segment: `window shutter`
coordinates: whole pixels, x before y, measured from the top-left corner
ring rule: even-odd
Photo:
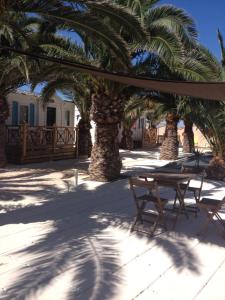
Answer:
[[[12,125],[18,125],[18,102],[14,101],[12,103]]]
[[[34,126],[35,120],[35,105],[32,103],[30,103],[29,108],[29,122],[30,126]]]

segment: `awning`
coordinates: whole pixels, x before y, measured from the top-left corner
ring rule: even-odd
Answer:
[[[225,101],[225,82],[203,82],[185,81],[159,80],[137,76],[133,76],[129,74],[121,73],[110,72],[93,67],[88,65],[76,63],[64,59],[60,59],[40,54],[32,53],[25,51],[17,49],[5,47],[1,49],[15,52],[35,58],[46,60],[67,66],[90,75],[102,77],[109,80],[141,88],[157,91],[174,94],[178,95],[189,96],[196,98],[206,99],[211,100],[218,100]]]
[[[211,100],[218,100],[225,101],[225,82],[205,82],[183,81],[179,81],[159,80],[148,78],[131,76],[127,74],[115,73],[103,71],[91,68],[87,66],[78,66],[77,64],[76,68],[83,72],[96,76],[99,76],[109,80],[146,89],[157,91],[184,96],[190,96],[196,98],[206,99]]]

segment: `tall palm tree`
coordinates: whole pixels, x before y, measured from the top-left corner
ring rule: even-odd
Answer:
[[[8,58],[0,59],[0,67],[2,71],[0,78],[0,167],[3,167],[7,162],[5,150],[5,134],[6,132],[5,123],[9,115],[9,109],[7,101],[7,96],[10,92],[14,91],[18,88],[26,83],[28,79],[26,76],[28,72],[27,69],[27,65],[23,58],[17,55],[16,56],[12,56]]]
[[[23,85],[29,81],[29,68],[35,64],[25,57],[21,55],[9,53],[0,49],[0,67],[2,71],[0,77],[0,140],[0,166],[2,167],[6,164],[5,145],[5,123],[9,113],[9,109],[7,101],[7,96],[10,92],[14,91],[19,87]],[[0,24],[0,47],[9,46],[17,46],[21,48],[30,46],[31,38],[33,32],[31,28],[34,22],[33,18],[28,18],[22,13],[13,13],[1,13]]]
[[[179,120],[179,115],[177,114],[176,105],[177,97],[176,97],[172,95],[162,95],[161,105],[158,105],[156,114],[159,116],[165,116],[166,125],[165,129],[164,138],[161,148],[160,153],[160,159],[165,160],[173,160],[177,159],[178,155],[178,147],[179,141],[178,143],[177,127]]]
[[[137,120],[141,117],[144,117],[149,118],[150,116],[151,125],[156,119],[156,117],[154,113],[156,109],[157,104],[153,102],[151,98],[139,95],[134,95],[136,96],[131,97],[127,103],[126,103],[124,111],[124,115],[121,123],[122,127],[122,136],[120,144],[121,148],[124,149],[132,150],[133,148],[132,127]]]
[[[139,62],[142,61],[148,62],[148,59],[153,53],[169,67],[176,62],[177,66],[177,72],[182,73],[183,71],[179,69],[178,61],[180,65],[183,63],[183,51],[181,46],[186,47],[190,45],[190,41],[196,37],[196,31],[193,21],[183,11],[170,6],[166,6],[156,7],[152,5],[159,1],[150,1],[144,10],[138,10],[142,12],[142,22],[145,26],[148,34],[150,38],[145,42],[140,45],[133,42],[131,46],[132,55],[130,57],[130,62],[134,59]],[[118,177],[120,173],[121,163],[119,156],[117,140],[118,125],[123,115],[124,106],[127,100],[123,92],[123,87],[116,84],[110,85],[114,88],[109,88],[109,84],[102,80],[103,84],[99,89],[95,97],[92,98],[92,106],[91,115],[97,125],[96,136],[96,142],[93,148],[89,170],[91,178],[96,179],[96,173],[99,180],[109,180]],[[154,73],[144,72],[140,71],[133,74],[150,75],[152,78]],[[111,69],[109,64],[104,67],[115,71],[115,59],[114,61],[114,69]],[[122,1],[125,5],[133,1]],[[122,67],[117,66],[117,72]],[[185,69],[185,74],[189,71]],[[150,69],[153,67],[148,65]],[[123,33],[126,39],[126,34]],[[145,2],[139,1],[143,4]],[[130,67],[131,72],[133,68]]]
[[[117,65],[121,68],[127,67],[130,63],[130,60],[128,48],[128,43],[132,40],[140,41],[145,40],[146,35],[137,18],[133,15],[124,7],[107,2],[97,1],[70,1],[64,2],[59,0],[55,0],[50,2],[44,1],[31,1],[27,0],[11,1],[0,1],[0,12],[1,16],[6,16],[6,18],[15,12],[28,15],[34,15],[39,21],[41,18],[43,26],[40,31],[42,34],[48,32],[58,32],[60,29],[70,31],[74,31],[80,38],[84,42],[88,40],[95,40],[95,47],[102,51],[108,49],[111,56],[116,58],[118,62]],[[33,41],[35,43],[30,43],[30,50],[49,54],[49,51],[40,47],[38,42]],[[130,39],[127,42],[120,33],[122,29]],[[88,55],[93,56],[93,54],[90,50]],[[53,53],[53,55],[58,57],[58,53]]]
[[[193,153],[195,150],[194,137],[193,126],[194,124],[191,119],[189,115],[185,115],[183,119],[184,123],[183,143],[183,152],[186,153]]]
[[[78,151],[79,155],[85,155],[90,156],[92,148],[92,143],[90,131],[91,128],[90,119],[91,97],[93,92],[94,87],[93,82],[91,77],[86,75],[75,72],[71,69],[66,68],[58,65],[48,64],[40,69],[39,73],[34,75],[32,87],[34,89],[37,84],[43,80],[43,76],[45,79],[45,85],[41,93],[43,102],[45,105],[58,90],[68,99],[74,103],[80,114],[80,119],[78,123]]]
[[[198,103],[199,107],[199,112],[195,117],[195,122],[204,135],[210,145],[213,152],[213,158],[210,162],[207,172],[208,177],[215,179],[225,179],[225,121],[225,107],[223,102],[213,102],[215,103],[208,102],[200,103],[202,102]],[[220,70],[218,70],[218,80],[225,81],[225,50],[222,34],[218,30],[218,38],[221,49],[221,57]]]
[[[193,151],[193,135],[191,119],[190,117],[193,113],[192,100],[187,97],[180,97],[171,95],[168,96],[170,101],[163,100],[164,110],[168,112],[166,119],[166,123],[165,138],[161,148],[160,158],[172,160],[177,158],[178,154],[177,126],[179,119],[184,119],[186,127],[184,135],[186,148],[185,151]],[[216,59],[207,49],[200,45],[194,43],[191,50],[185,50],[186,56],[182,62],[178,61],[174,63],[173,68],[167,69],[166,74],[171,78],[186,80],[203,81],[210,81],[217,80],[219,69],[218,63]],[[162,70],[166,70],[164,65],[160,72],[160,76]]]
[[[218,29],[218,38],[221,50],[221,62],[222,68],[225,68],[225,47],[223,39],[223,37],[220,31]]]
[[[193,20],[186,15],[185,12],[177,8],[169,6],[156,6],[160,1],[148,1],[148,6],[143,7],[146,3],[145,1],[137,0],[132,0],[128,1],[123,1],[123,5],[126,2],[142,19],[146,24],[147,30],[151,38],[139,52],[137,57],[144,54],[146,55],[146,49],[151,52],[154,51],[157,55],[159,59],[158,68],[152,72],[150,76],[167,79],[174,79],[205,80],[205,76],[201,75],[208,73],[209,69],[205,57],[207,57],[206,51],[200,55],[200,47],[194,42],[197,36],[197,32]],[[177,125],[179,118],[176,111],[177,98],[172,95],[167,95],[167,99],[163,97],[164,107],[168,112],[166,119],[167,123],[165,134],[165,138],[161,150],[161,159],[176,159],[178,154]]]

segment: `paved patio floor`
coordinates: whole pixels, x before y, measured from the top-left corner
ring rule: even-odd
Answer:
[[[87,162],[82,161],[78,164],[70,160],[64,161],[36,164],[19,167],[11,166],[0,172],[0,299],[77,300],[106,300],[154,299],[183,300],[187,299],[208,300],[225,300],[224,276],[225,272],[225,242],[212,225],[205,236],[197,236],[198,230],[203,221],[203,214],[196,218],[192,216],[187,220],[184,215],[180,217],[175,230],[166,231],[158,230],[154,238],[142,233],[129,233],[135,210],[126,178],[110,183],[89,182],[86,174]],[[125,174],[133,174],[165,164],[154,159],[153,152],[122,152]],[[225,195],[225,182],[206,181],[203,188],[203,195],[220,199]],[[79,168],[79,185],[74,187],[74,174],[70,166]],[[164,188],[163,193],[173,199],[173,192]]]

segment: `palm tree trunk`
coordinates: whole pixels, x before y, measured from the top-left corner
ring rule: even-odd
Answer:
[[[179,118],[175,113],[171,112],[172,113],[168,113],[166,117],[166,128],[164,138],[164,140],[161,147],[160,155],[160,159],[165,160],[173,160],[177,159],[178,155],[178,145],[177,124],[179,120]]]
[[[128,127],[124,126],[123,129],[122,133],[121,146],[122,149],[132,150],[133,148],[133,142],[132,135],[133,133],[131,127]]]
[[[78,151],[79,155],[84,155],[90,157],[92,149],[92,142],[91,135],[90,131],[91,127],[90,121],[82,119],[81,118],[78,124],[78,133],[79,137],[78,142]]]
[[[123,113],[123,99],[115,98],[111,98],[104,93],[104,91],[97,91],[99,92],[92,97],[91,118],[96,124],[95,141],[94,145],[92,149],[90,166],[89,167],[89,175],[92,180],[103,181],[110,181],[115,179],[119,177],[122,165],[121,160],[119,155],[118,136],[118,124],[120,123]]]
[[[193,123],[187,115],[184,119],[184,124],[185,126],[183,136],[184,137],[183,142],[183,152],[186,153],[190,153],[194,152],[195,148],[194,147],[194,138],[193,127]]]

